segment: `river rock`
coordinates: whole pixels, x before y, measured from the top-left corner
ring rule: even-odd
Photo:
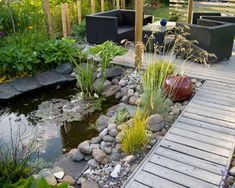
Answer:
[[[90,146],[91,150],[95,149],[99,149],[100,147],[100,145],[98,144],[91,144]]]
[[[92,155],[93,157],[97,162],[101,162],[106,156],[105,152],[100,149],[95,149],[92,151]]]
[[[135,161],[135,156],[133,155],[128,155],[130,156],[126,156],[123,160],[125,162],[129,164],[130,164]]]
[[[125,71],[125,69],[119,66],[115,66],[111,68],[106,70],[106,76],[107,78],[111,78],[116,77],[122,75]]]
[[[87,181],[81,183],[81,188],[99,188],[99,185],[95,182],[91,180],[87,180]]]
[[[121,165],[119,164],[117,164],[111,174],[111,177],[116,178],[120,177],[119,176],[119,174],[121,170]]]
[[[106,89],[107,87],[112,85],[112,84],[109,80],[105,80],[104,82],[101,80],[103,79],[99,78],[95,80],[93,84],[93,86],[96,92],[97,91],[98,92],[102,89]],[[102,83],[103,82],[103,87],[101,84],[102,84]]]
[[[102,140],[102,138],[98,136],[99,137],[93,137],[91,140],[91,144],[100,144]]]
[[[45,180],[46,180],[48,184],[53,186],[57,185],[57,181],[54,176],[54,175],[51,174],[47,176],[46,175]]]
[[[94,159],[90,159],[87,164],[89,167],[94,168],[98,167],[99,165],[99,163]]]
[[[115,95],[119,90],[120,92],[121,86],[117,85],[116,85],[113,85],[106,87],[102,93],[103,96],[107,98],[112,96]]]
[[[106,154],[110,154],[112,152],[112,148],[110,147],[106,147],[105,146],[104,151]]]
[[[129,81],[125,79],[121,79],[119,82],[119,85],[122,87],[126,86],[128,82]]]
[[[131,96],[129,99],[129,104],[132,105],[136,105],[139,98],[135,96]]]
[[[65,182],[71,185],[75,185],[76,181],[74,178],[68,175],[66,175],[62,178],[64,179],[59,180],[59,182]]]
[[[105,116],[106,115],[102,115],[97,119],[96,124],[97,130],[100,132],[108,126],[109,121],[109,117]]]
[[[162,116],[158,114],[154,114],[152,115],[147,119],[147,123],[148,129],[154,132],[157,132],[163,129],[165,125],[164,120]]]
[[[58,66],[57,67],[55,70],[57,72],[63,74],[68,74],[72,73],[73,69],[71,64],[69,63],[66,63],[62,64]]]
[[[102,138],[108,134],[108,128],[106,128],[100,132],[99,137],[102,137],[100,138],[104,139]]]
[[[103,140],[107,142],[111,142],[115,139],[111,136],[109,135],[107,135],[103,137]]]
[[[80,143],[78,147],[79,151],[84,154],[91,154],[90,142],[89,141],[85,141],[81,143]]]
[[[84,157],[84,154],[79,151],[79,149],[72,149],[69,153],[69,155],[71,155],[72,160],[75,162],[81,161]]]
[[[232,167],[229,171],[230,174],[234,176],[235,176],[235,167]]]
[[[113,137],[116,137],[118,134],[118,132],[116,128],[111,128],[113,129],[109,129],[109,135]]]
[[[61,171],[53,173],[54,176],[58,179],[62,179],[64,176],[64,171]]]
[[[107,146],[106,145],[105,141],[102,141],[100,145],[101,150],[105,150],[103,149]]]

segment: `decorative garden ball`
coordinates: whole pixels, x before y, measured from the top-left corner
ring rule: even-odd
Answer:
[[[167,24],[167,20],[164,18],[160,20],[161,27],[162,26],[166,26]]]
[[[180,76],[181,75],[171,75],[170,77],[169,75],[165,81],[164,86],[164,92],[171,100],[175,102],[178,101],[182,101],[187,100],[191,97],[193,93],[193,89],[192,85],[191,80],[190,78],[184,75]]]

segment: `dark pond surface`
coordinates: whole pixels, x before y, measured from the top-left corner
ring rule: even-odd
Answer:
[[[29,95],[23,96],[5,105],[0,107],[0,140],[1,140],[9,144],[11,137],[15,138],[20,132],[21,137],[26,143],[33,139],[36,135],[38,142],[40,146],[40,157],[49,162],[53,162],[61,156],[64,152],[77,147],[79,143],[85,140],[90,139],[98,134],[97,130],[96,130],[94,125],[96,120],[101,113],[105,113],[108,108],[116,104],[118,102],[115,100],[110,100],[103,102],[102,111],[96,111],[86,117],[84,121],[63,122],[61,126],[52,121],[45,122],[41,123],[39,119],[35,118],[32,112],[36,111],[38,109],[38,105],[45,101],[53,99],[69,99],[73,96],[79,92],[72,86],[63,86],[59,89],[53,88],[38,92],[33,93]]]

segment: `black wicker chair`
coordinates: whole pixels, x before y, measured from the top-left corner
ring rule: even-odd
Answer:
[[[122,40],[125,39],[132,41],[134,40],[135,15],[135,11],[131,10],[111,10],[113,11],[108,11],[100,13],[90,15],[86,16],[87,39],[87,42],[93,44],[100,44],[108,40],[118,43]],[[144,26],[145,25],[152,22],[152,16],[145,16],[143,22]]]

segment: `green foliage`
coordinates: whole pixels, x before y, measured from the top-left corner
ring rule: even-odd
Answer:
[[[51,63],[58,64],[66,62],[69,62],[72,63],[77,61],[75,60],[79,57],[80,53],[80,49],[79,47],[75,45],[75,40],[67,39],[63,39],[61,40],[50,40],[43,43],[39,45],[37,49],[39,57],[45,64]]]
[[[0,49],[0,72],[13,76],[17,74],[25,72],[29,72],[33,71],[34,64],[36,64],[40,61],[38,61],[36,53],[31,50],[32,49],[26,48],[19,48],[16,46],[11,46],[4,48]]]
[[[107,68],[110,64],[114,57],[123,55],[127,53],[127,49],[117,45],[110,41],[107,41],[102,44],[98,45],[90,49],[91,54],[92,54],[100,59],[101,69],[104,80],[106,77],[106,70]]]
[[[49,185],[45,179],[43,178],[36,180],[32,177],[30,177],[26,179],[20,179],[17,183],[10,185],[9,185],[3,188],[68,188],[68,184],[67,183],[63,183],[59,185],[53,186]]]
[[[163,113],[167,111],[171,103],[169,99],[164,96],[162,88],[164,82],[168,75],[169,75],[173,74],[174,70],[174,68],[172,64],[164,61],[160,61],[149,65],[144,73],[143,78],[143,97],[142,102],[144,106],[144,110],[147,114],[158,113]]]
[[[121,143],[121,147],[124,153],[129,154],[135,154],[143,150],[148,142],[149,138],[146,132],[147,126],[146,121],[146,117],[141,113],[139,108],[137,108],[136,116],[134,120],[132,121],[131,125],[125,127],[123,131],[124,131],[124,135],[122,136]]]
[[[76,40],[80,43],[84,42],[85,41],[86,33],[86,24],[84,19],[80,25],[73,25],[72,33]]]
[[[91,96],[94,90],[93,85],[93,69],[94,65],[92,61],[88,61],[87,63],[81,63],[79,64],[75,63],[75,69],[74,67],[75,74],[77,81],[77,85],[81,90],[85,96]]]
[[[122,109],[116,112],[118,113],[115,114],[115,118],[114,122],[118,125],[119,125],[125,122],[130,119],[130,115],[128,110],[125,108]]]
[[[174,21],[175,22],[179,21],[180,17],[183,16],[181,12],[179,11],[181,10],[175,9],[177,10],[173,10],[173,11],[168,14],[170,14],[169,21]]]

